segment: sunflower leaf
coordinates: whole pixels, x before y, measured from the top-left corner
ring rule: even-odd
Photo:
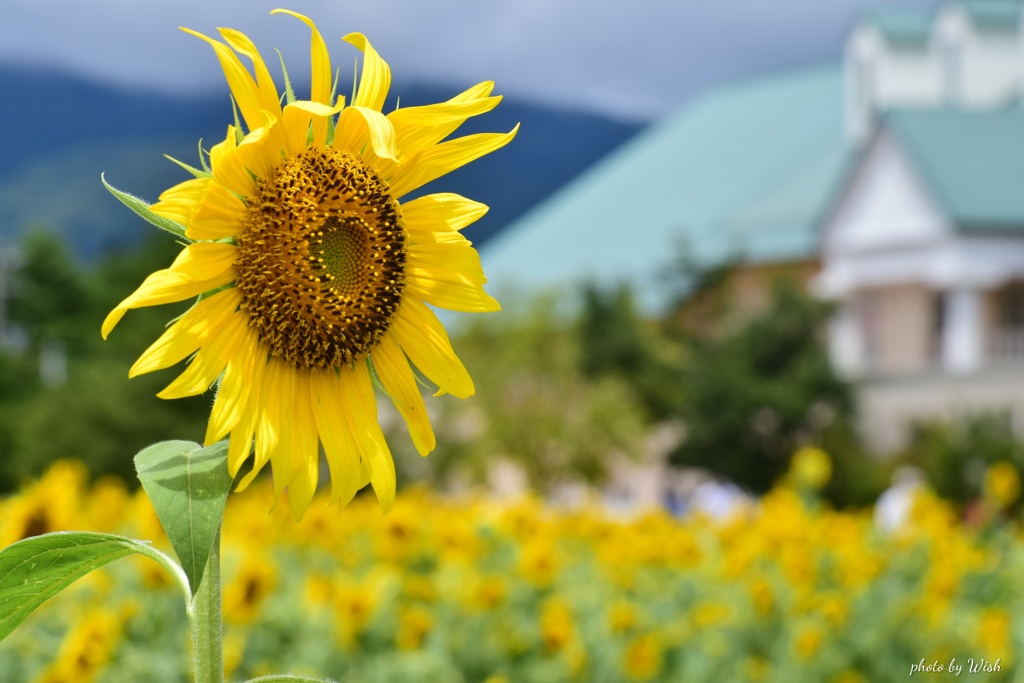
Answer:
[[[229,443],[225,440],[205,448],[196,443],[187,441],[169,441],[157,443],[139,452],[134,459],[138,476],[182,565],[193,593],[199,585],[222,519],[227,498],[232,482],[227,466],[227,448]]]
[[[278,55],[284,80],[285,90],[285,100],[288,105],[296,101],[295,94],[286,68],[284,59],[281,51],[276,48],[273,48]]]
[[[157,561],[174,574],[185,592],[186,601],[190,597],[180,568],[168,557],[145,542],[121,536],[89,532],[56,532],[28,538],[17,542],[0,551],[0,641],[8,635],[36,609],[49,599],[91,571],[133,553],[145,555]]]
[[[176,164],[191,174],[196,178],[207,178],[211,176],[211,172],[198,169],[169,155],[165,154],[165,158]]]
[[[106,189],[131,210],[149,223],[178,237],[190,241],[185,235],[185,228],[178,223],[155,213],[150,210],[150,205],[143,200],[115,188],[105,180],[105,175],[101,173],[101,180]]]

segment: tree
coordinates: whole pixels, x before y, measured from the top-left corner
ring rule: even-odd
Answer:
[[[852,392],[848,384],[839,378],[831,367],[822,335],[831,307],[806,295],[791,284],[781,280],[774,286],[770,307],[727,332],[711,338],[691,337],[691,357],[680,375],[688,397],[682,409],[687,437],[670,458],[673,465],[701,467],[722,475],[754,491],[763,492],[786,471],[790,457],[799,445],[820,439],[826,427],[852,413]]]

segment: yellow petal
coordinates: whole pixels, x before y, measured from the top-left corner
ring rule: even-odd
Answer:
[[[334,369],[313,372],[310,383],[311,401],[317,431],[323,445],[331,476],[331,504],[340,503],[345,506],[363,485],[361,480],[359,451],[356,447],[356,435],[352,428],[351,417],[347,415],[341,395],[341,383]]]
[[[275,9],[270,14],[287,14],[304,22],[311,30],[311,68],[312,76],[310,100],[327,105],[331,104],[330,99],[332,84],[332,72],[328,50],[326,45],[314,22],[307,17],[296,12],[284,9]]]
[[[180,27],[184,32],[204,40],[213,47],[222,68],[231,91],[238,108],[250,129],[258,128],[262,122],[262,97],[258,87],[252,76],[244,67],[236,54],[222,43],[190,29]]]
[[[253,371],[259,351],[258,333],[250,327],[244,330],[235,352],[229,357],[222,376],[218,384],[217,392],[208,423],[204,443],[209,445],[222,439],[236,427],[250,401],[250,393],[255,389],[252,381]]]
[[[401,209],[405,223],[413,242],[461,242],[465,241],[457,232],[482,217],[488,210],[487,206],[453,193],[439,193],[423,196],[402,204]]]
[[[234,245],[211,243],[193,243],[184,248],[170,268],[157,271],[149,275],[139,288],[114,308],[106,318],[100,330],[105,339],[109,333],[129,309],[180,301],[226,285],[236,279],[233,264],[238,251]]]
[[[483,290],[482,286],[468,281],[450,272],[421,269],[410,269],[406,274],[406,292],[438,307],[463,312],[488,312],[500,310],[500,304]]]
[[[392,322],[392,329],[402,349],[417,368],[439,387],[439,393],[449,393],[460,398],[465,398],[474,394],[474,384],[468,372],[453,350],[449,338],[437,317],[424,303],[412,297],[406,297]]]
[[[243,313],[235,313],[227,318],[215,335],[207,339],[202,347],[185,370],[169,385],[162,391],[157,394],[160,398],[170,399],[196,395],[207,391],[228,364],[229,359],[237,355],[244,334],[248,326],[248,317]]]
[[[210,163],[213,176],[226,189],[238,197],[247,197],[255,193],[256,184],[253,176],[266,177],[280,160],[280,150],[284,145],[284,140],[276,125],[280,118],[280,113],[276,119],[269,110],[261,110],[261,125],[244,137],[240,144],[236,144],[233,126],[229,128],[228,134],[224,141],[214,146],[210,151]]]
[[[237,424],[231,433],[231,437],[229,441],[228,460],[229,473],[234,477],[251,453],[253,440],[260,411],[260,393],[266,390],[263,384],[264,371],[267,365],[267,359],[265,354],[261,353],[255,357],[251,375],[249,379],[250,389],[248,400],[243,406],[243,412]],[[242,490],[260,469],[255,467],[245,481],[239,484],[238,490]]]
[[[391,80],[390,69],[386,62],[381,58],[363,34],[359,33],[350,33],[342,39],[351,44],[364,53],[363,67],[359,82],[358,89],[351,102],[352,106],[360,106],[381,111],[389,91]]]
[[[432,451],[436,443],[424,402],[414,375],[402,350],[393,335],[385,335],[371,353],[374,368],[384,388],[407,423],[413,443],[421,455],[425,455]]]
[[[476,284],[483,284],[487,282],[480,260],[478,252],[467,243],[453,243],[435,244],[423,243],[411,245],[408,251],[407,268],[418,272],[439,272],[448,271],[459,276],[460,280]]]
[[[273,452],[277,449],[280,438],[280,418],[281,412],[279,386],[281,377],[291,369],[272,356],[263,367],[263,377],[257,397],[258,405],[256,410],[255,443],[253,468],[240,482],[239,489],[246,487],[270,460]]]
[[[368,143],[376,158],[397,161],[394,129],[390,121],[380,112],[364,107],[354,105],[345,108],[341,113],[337,125],[333,146],[339,149],[349,150],[361,156]]]
[[[277,436],[277,443],[270,455],[275,495],[280,496],[281,492],[290,484],[295,472],[292,461],[299,449],[296,441],[297,435],[295,425],[290,419],[290,408],[294,404],[295,386],[295,370],[290,366],[277,362],[281,368],[272,386],[276,389],[276,410],[275,421]],[[268,401],[267,406],[272,405],[272,401]]]
[[[158,201],[150,207],[152,212],[176,222],[183,226],[187,226],[198,209],[210,183],[212,182],[212,178],[195,178],[183,182],[168,189],[161,194]]]
[[[467,100],[455,100],[431,105],[400,108],[388,114],[388,118],[395,126],[398,148],[403,158],[414,154],[439,142],[450,135],[470,117],[482,114],[496,107],[502,98],[498,96]]]
[[[387,513],[394,504],[396,481],[394,463],[385,439],[378,423],[376,401],[368,372],[364,367],[346,367],[339,370],[340,394],[344,402],[344,413],[350,424],[361,459],[362,466],[366,468],[368,476],[383,512]]]
[[[285,419],[292,425],[292,451],[290,455],[292,470],[288,487],[289,500],[292,516],[295,521],[300,521],[308,507],[317,488],[319,455],[317,434],[311,399],[310,380],[310,373],[305,371],[293,371],[292,378],[294,391],[291,395],[292,403],[286,407]]]
[[[315,102],[303,101],[297,101],[285,106],[284,112],[284,131],[286,135],[285,149],[289,155],[296,155],[306,149],[311,124],[315,121],[334,115],[344,109],[343,101],[333,107]],[[326,122],[323,127],[317,126],[314,132],[313,144],[323,146],[326,142]]]
[[[251,60],[256,74],[256,84],[258,95],[258,106],[263,110],[269,112],[279,119],[281,115],[280,98],[273,79],[268,70],[265,63],[257,49],[248,37],[236,30],[228,28],[219,28],[218,31],[231,48]]]
[[[247,210],[243,201],[218,182],[210,184],[199,208],[193,216],[191,222],[187,225],[186,236],[196,240],[215,240],[236,236],[241,229]]]
[[[133,377],[174,365],[198,350],[213,330],[219,329],[229,315],[234,313],[241,299],[238,289],[231,288],[217,293],[198,302],[178,320],[171,325],[139,358],[129,371],[129,377]]]
[[[390,182],[393,195],[399,197],[431,181],[484,155],[501,148],[514,138],[519,128],[518,123],[515,128],[507,134],[485,133],[466,136],[438,144],[422,151],[405,161],[392,177]]]

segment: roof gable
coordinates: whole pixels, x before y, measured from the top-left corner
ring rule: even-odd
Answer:
[[[892,112],[883,123],[904,147],[937,200],[958,228],[967,231],[1024,231],[1024,112],[1014,109],[999,111],[974,111],[940,109]]]

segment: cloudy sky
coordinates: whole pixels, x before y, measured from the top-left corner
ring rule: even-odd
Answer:
[[[356,52],[338,39],[348,31],[363,31],[390,64],[397,79],[421,79],[460,87],[492,78],[500,91],[556,105],[595,110],[622,118],[649,119],[666,113],[706,85],[738,77],[838,58],[844,36],[862,7],[880,4],[875,0],[294,0],[285,6],[314,18],[327,40],[334,61],[348,64]],[[61,66],[103,81],[175,91],[219,89],[222,82],[209,47],[177,30],[179,24],[213,35],[218,25],[244,30],[264,53],[277,60],[270,48],[280,47],[295,73],[308,63],[308,31],[291,17],[269,14],[282,0],[35,0],[6,3],[0,24],[0,62]],[[930,7],[934,0],[888,0],[887,5]]]

